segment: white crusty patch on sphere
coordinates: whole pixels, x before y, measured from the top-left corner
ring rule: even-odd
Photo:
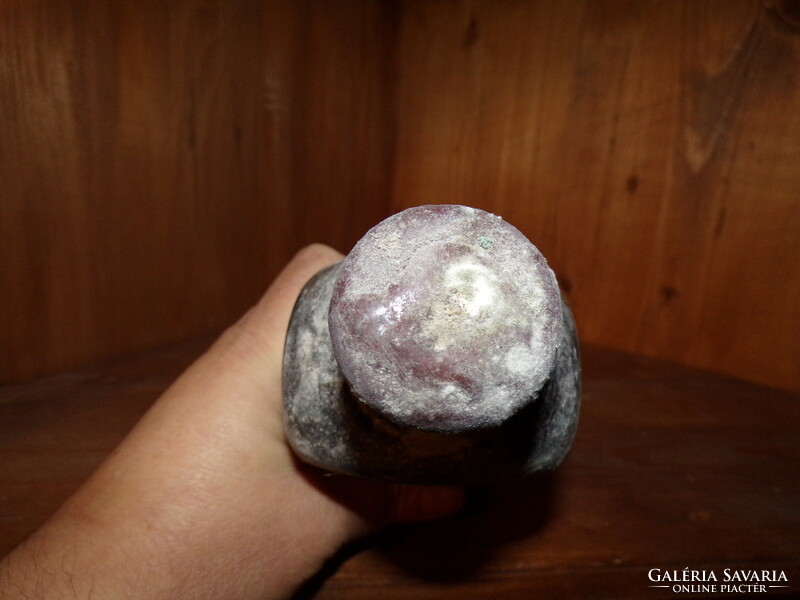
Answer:
[[[543,256],[518,230],[496,216],[477,209],[452,205],[435,205],[412,208],[391,217],[369,231],[344,261],[334,287],[328,318],[336,359],[356,396],[392,420],[428,430],[461,431],[499,424],[523,405],[543,386],[553,366],[561,324],[561,303],[556,281]]]

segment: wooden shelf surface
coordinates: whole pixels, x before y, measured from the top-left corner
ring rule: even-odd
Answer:
[[[784,570],[790,587],[768,590],[767,595],[800,595],[800,396],[654,360],[585,345],[583,406],[576,443],[564,464],[552,474],[499,487],[471,490],[469,508],[461,516],[442,523],[392,529],[350,550],[302,592],[319,599],[362,598],[660,598],[676,596],[670,589],[650,588],[649,569],[714,569],[719,577],[725,569]],[[9,551],[47,518],[108,454],[171,381],[207,346],[209,340],[198,340],[86,369],[0,389],[0,555]]]

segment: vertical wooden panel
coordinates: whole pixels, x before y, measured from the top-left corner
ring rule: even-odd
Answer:
[[[355,0],[333,3],[320,1],[158,1],[38,0],[0,3],[0,342],[0,381],[17,380],[137,348],[162,343],[214,329],[228,323],[256,299],[272,277],[299,246],[321,240],[344,250],[388,211],[391,149],[390,78],[394,17],[391,5]]]
[[[583,339],[712,369],[777,386],[800,389],[800,85],[800,31],[777,10],[754,0],[724,2],[689,0],[674,2],[475,0],[411,1],[406,3],[399,52],[398,131],[394,192],[395,208],[435,202],[465,203],[502,214],[536,242],[555,268],[575,310]]]

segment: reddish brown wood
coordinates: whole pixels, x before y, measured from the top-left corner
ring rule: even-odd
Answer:
[[[663,598],[674,596],[669,590],[648,589],[648,568],[759,568],[785,570],[796,595],[800,590],[800,397],[660,361],[633,356],[589,345],[584,347],[585,385],[583,413],[574,449],[563,466],[551,475],[496,488],[474,490],[471,510],[450,522],[391,530],[365,544],[316,589],[319,599],[360,598]],[[165,387],[209,342],[202,340],[120,361],[0,390],[0,555],[11,549],[49,515],[106,456]]]
[[[10,382],[216,329],[241,314],[299,245],[319,240],[344,250],[393,208],[433,202],[466,203],[497,212],[522,229],[549,257],[571,299],[585,340],[707,368],[800,392],[800,276],[800,173],[796,159],[800,136],[800,33],[795,2],[788,0],[677,0],[663,3],[632,0],[382,0],[160,1],[32,0],[3,2],[0,16],[0,381]]]
[[[0,382],[15,381],[217,329],[241,315],[293,253],[304,244],[320,241],[346,251],[367,229],[388,214],[391,146],[390,84],[394,15],[391,5],[355,0],[336,2],[281,0],[265,2],[119,0],[3,2],[0,14]]]
[[[632,0],[505,0],[410,0],[405,3],[398,52],[397,137],[394,179],[395,208],[442,202],[470,204],[500,214],[527,234],[553,265],[570,297],[583,338],[600,344],[677,361],[800,392],[800,281],[797,266],[800,261],[800,46],[796,2],[748,0],[681,0],[663,3]]]

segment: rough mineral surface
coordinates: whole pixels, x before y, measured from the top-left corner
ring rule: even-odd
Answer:
[[[419,482],[480,482],[554,468],[562,460],[571,443],[577,421],[580,382],[576,335],[571,313],[562,302],[554,276],[540,253],[520,232],[494,215],[466,207],[444,205],[413,208],[393,216],[369,231],[344,261],[319,273],[307,285],[298,300],[288,331],[284,362],[284,395],[287,438],[302,459],[330,470],[398,481]]]
[[[561,323],[561,302],[556,280],[541,254],[517,229],[493,215],[470,207],[445,205],[417,207],[392,216],[368,232],[345,260],[333,290],[329,318],[334,351],[355,395],[393,421],[431,430],[454,432],[497,425],[521,408],[546,380],[553,365]]]

